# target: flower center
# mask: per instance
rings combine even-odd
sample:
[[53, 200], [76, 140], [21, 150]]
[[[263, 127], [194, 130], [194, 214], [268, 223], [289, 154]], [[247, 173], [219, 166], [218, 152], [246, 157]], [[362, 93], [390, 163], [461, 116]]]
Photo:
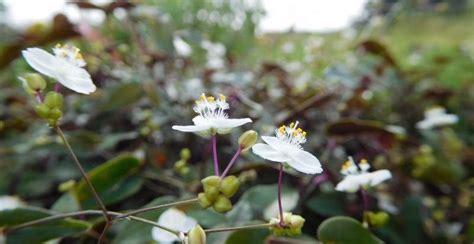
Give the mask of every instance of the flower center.
[[221, 93], [217, 99], [213, 96], [207, 96], [203, 93], [198, 100], [195, 101], [195, 105], [193, 109], [196, 113], [200, 114], [203, 117], [209, 119], [214, 118], [212, 119], [219, 118], [228, 118], [228, 115], [224, 112], [229, 108], [229, 104], [226, 101], [226, 97], [223, 95]]
[[86, 64], [81, 54], [79, 49], [77, 47], [66, 45], [57, 44], [53, 50], [54, 53], [56, 57], [60, 58], [73, 65], [79, 67], [84, 67]]
[[306, 141], [306, 132], [302, 130], [303, 129], [297, 127], [298, 125], [298, 121], [294, 122], [296, 123], [292, 123], [288, 126], [284, 125], [280, 127], [275, 131], [277, 138], [288, 143], [296, 146], [301, 147], [300, 144], [305, 143]]
[[349, 161], [348, 159], [342, 166], [340, 172], [344, 175], [356, 175], [364, 173], [367, 173], [370, 168], [370, 165], [369, 165], [367, 160], [365, 159], [360, 160], [358, 165], [357, 166], [352, 157], [349, 157]]

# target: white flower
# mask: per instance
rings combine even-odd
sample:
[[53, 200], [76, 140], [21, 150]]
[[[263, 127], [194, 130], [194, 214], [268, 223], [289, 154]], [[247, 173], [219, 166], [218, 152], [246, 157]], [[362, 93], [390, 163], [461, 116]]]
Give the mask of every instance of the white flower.
[[53, 48], [54, 55], [51, 54], [40, 48], [28, 48], [22, 51], [23, 56], [29, 65], [37, 71], [56, 80], [66, 87], [79, 93], [89, 94], [95, 91], [96, 87], [93, 83], [90, 74], [83, 68], [86, 64], [81, 55], [78, 48], [66, 45], [62, 46], [58, 44], [55, 48]]
[[424, 114], [425, 118], [421, 121], [419, 121], [416, 125], [417, 128], [422, 130], [434, 128], [439, 126], [448, 125], [454, 124], [458, 122], [458, 116], [453, 114], [447, 114], [445, 109], [441, 107], [435, 107], [425, 111]]
[[12, 196], [8, 196], [4, 195], [6, 196], [0, 196], [0, 211], [5, 210], [17, 208], [22, 206], [25, 204], [17, 197]]
[[262, 136], [263, 141], [267, 143], [258, 143], [252, 147], [253, 153], [265, 159], [276, 162], [285, 163], [294, 168], [294, 169], [303, 173], [311, 174], [322, 173], [322, 168], [320, 162], [315, 156], [310, 153], [303, 150], [300, 144], [306, 142], [306, 132], [299, 128], [297, 128], [298, 122], [294, 123], [291, 123], [290, 126], [282, 126], [276, 130], [276, 137]]
[[192, 50], [191, 46], [187, 43], [181, 38], [179, 36], [175, 36], [173, 39], [173, 44], [177, 54], [180, 56], [187, 57], [191, 55], [192, 54]]
[[[172, 229], [178, 231], [182, 233], [186, 233], [197, 225], [197, 221], [194, 219], [185, 215], [185, 213], [181, 211], [174, 208], [170, 208], [161, 214], [158, 220], [158, 225]], [[182, 241], [177, 236], [169, 232], [164, 230], [157, 227], [152, 228], [152, 238], [159, 243], [172, 243], [175, 241]]]
[[357, 167], [351, 157], [347, 162], [344, 163], [341, 169], [341, 173], [346, 176], [342, 181], [337, 184], [336, 189], [337, 191], [354, 192], [358, 191], [361, 187], [363, 188], [372, 187], [377, 185], [386, 180], [392, 178], [391, 174], [389, 170], [379, 170], [372, 172], [368, 172], [370, 166], [366, 160], [361, 160]]
[[198, 135], [206, 136], [217, 133], [222, 134], [229, 133], [232, 128], [240, 126], [253, 121], [249, 118], [235, 119], [229, 119], [227, 114], [225, 110], [229, 109], [229, 104], [225, 101], [225, 96], [221, 95], [216, 99], [212, 96], [206, 97], [204, 93], [200, 96], [200, 99], [195, 102], [194, 111], [200, 115], [193, 118], [194, 125], [183, 126], [175, 125], [172, 128], [179, 131], [186, 132], [194, 132], [200, 134]]

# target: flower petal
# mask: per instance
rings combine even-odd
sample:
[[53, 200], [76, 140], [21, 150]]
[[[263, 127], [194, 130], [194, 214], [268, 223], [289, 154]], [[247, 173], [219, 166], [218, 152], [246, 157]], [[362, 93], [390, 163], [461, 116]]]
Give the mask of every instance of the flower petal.
[[271, 147], [277, 151], [279, 151], [285, 153], [292, 149], [296, 149], [296, 147], [277, 138], [278, 137], [265, 136], [261, 136], [262, 140], [268, 144]]
[[278, 151], [266, 144], [260, 143], [256, 143], [252, 148], [252, 152], [257, 155], [265, 159], [276, 162], [286, 162], [290, 160], [286, 155]]
[[58, 60], [56, 57], [44, 50], [39, 48], [29, 48], [21, 52], [26, 61], [32, 68], [41, 73], [52, 78], [58, 79], [57, 74]]
[[375, 186], [386, 180], [391, 178], [392, 176], [390, 171], [385, 169], [383, 170], [378, 170], [370, 173], [370, 178], [371, 178], [370, 182], [370, 186]]
[[210, 126], [208, 125], [191, 125], [185, 126], [176, 125], [172, 126], [172, 129], [177, 130], [183, 132], [200, 132], [205, 131], [210, 129]]
[[348, 175], [350, 176], [347, 176], [341, 181], [337, 184], [335, 189], [338, 191], [349, 192], [354, 192], [358, 191], [361, 185], [357, 177], [358, 176], [354, 176]]
[[229, 133], [229, 129], [240, 126], [244, 124], [252, 122], [253, 121], [249, 118], [242, 118], [240, 119], [212, 119], [213, 127], [215, 127], [217, 131], [217, 133], [222, 134], [224, 134]]
[[[174, 208], [170, 208], [161, 214], [159, 218], [157, 223], [162, 226], [167, 227], [171, 229], [179, 231], [186, 232], [193, 228], [197, 224], [196, 220], [188, 216], [183, 212]], [[155, 227], [152, 230], [152, 236], [154, 240], [160, 243], [171, 243], [178, 240], [177, 236], [159, 228]]]
[[85, 69], [74, 66], [63, 61], [64, 74], [62, 74], [58, 77], [58, 81], [63, 85], [68, 88], [79, 93], [85, 94], [89, 94], [95, 91], [96, 87], [93, 82], [89, 73]]
[[300, 149], [291, 150], [288, 156], [292, 159], [287, 162], [291, 167], [303, 173], [310, 174], [314, 174], [321, 173], [323, 170], [320, 162], [315, 156], [308, 152]]

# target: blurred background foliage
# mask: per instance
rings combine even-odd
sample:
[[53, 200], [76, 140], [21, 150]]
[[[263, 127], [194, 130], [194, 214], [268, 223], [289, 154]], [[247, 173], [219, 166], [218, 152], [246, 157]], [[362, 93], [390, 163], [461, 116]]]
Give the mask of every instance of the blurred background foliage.
[[[318, 225], [328, 217], [344, 215], [362, 220], [359, 195], [334, 192], [334, 185], [342, 178], [338, 170], [348, 155], [369, 160], [375, 169], [389, 168], [395, 177], [370, 195], [371, 210], [388, 212], [391, 220], [381, 227], [371, 229], [372, 233], [388, 243], [470, 243], [474, 241], [473, 197], [474, 177], [474, 10], [472, 1], [412, 0], [369, 1], [363, 16], [350, 29], [327, 33], [258, 33], [256, 28], [264, 12], [261, 6], [244, 1], [124, 1], [101, 5], [84, 2], [74, 3], [84, 11], [102, 11], [106, 17], [100, 25], [72, 24], [65, 15], [57, 15], [51, 23], [38, 23], [20, 31], [3, 24], [0, 30], [0, 195], [16, 195], [29, 205], [64, 212], [95, 206], [83, 182], [69, 182], [80, 177], [59, 139], [34, 112], [35, 101], [23, 89], [17, 77], [32, 71], [20, 56], [21, 50], [32, 45], [50, 49], [58, 42], [72, 43], [81, 49], [99, 91], [89, 96], [67, 93], [65, 115], [61, 123], [85, 168], [100, 176], [94, 182], [110, 210], [125, 210], [194, 196], [200, 189], [199, 179], [211, 174], [210, 148], [207, 140], [194, 135], [172, 131], [171, 124], [186, 124], [193, 116], [192, 103], [202, 92], [226, 95], [231, 105], [232, 117], [251, 117], [255, 123], [218, 138], [221, 162], [227, 162], [237, 146], [237, 138], [245, 129], [255, 129], [262, 135], [272, 134], [275, 126], [297, 120], [309, 134], [305, 148], [321, 160], [326, 173], [313, 177], [291, 172], [285, 175], [285, 204], [306, 218], [302, 240], [316, 240]], [[265, 220], [275, 212], [270, 209], [276, 198], [277, 167], [249, 153], [244, 155], [232, 172], [245, 181], [234, 203], [235, 209], [224, 215], [192, 205], [183, 209], [206, 227], [232, 226]], [[415, 127], [416, 122], [423, 119], [423, 110], [439, 104], [460, 118], [453, 127], [419, 131]], [[113, 226], [108, 239], [114, 243], [146, 243], [151, 241], [151, 227], [123, 222]], [[209, 235], [210, 243], [258, 243], [276, 238], [270, 237], [268, 229]], [[93, 231], [86, 235], [77, 234], [62, 241], [94, 242]], [[92, 230], [100, 231], [103, 221], [93, 222]], [[190, 158], [180, 156], [181, 149], [190, 149]], [[175, 167], [175, 162], [186, 160], [185, 168]], [[160, 212], [142, 215], [155, 220]]]

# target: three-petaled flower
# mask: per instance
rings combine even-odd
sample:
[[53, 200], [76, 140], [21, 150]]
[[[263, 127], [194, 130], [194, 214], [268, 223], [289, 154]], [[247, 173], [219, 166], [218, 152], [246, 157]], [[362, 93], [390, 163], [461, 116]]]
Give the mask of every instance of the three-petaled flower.
[[429, 129], [445, 125], [449, 125], [454, 124], [458, 122], [458, 116], [454, 114], [447, 114], [445, 108], [437, 106], [429, 109], [424, 112], [424, 114], [425, 118], [417, 123], [416, 126], [419, 129]]
[[240, 126], [253, 121], [249, 118], [231, 119], [225, 111], [229, 109], [229, 105], [226, 101], [226, 97], [221, 94], [217, 99], [212, 96], [207, 96], [203, 93], [200, 97], [200, 99], [195, 101], [194, 111], [199, 114], [192, 119], [194, 125], [189, 125], [185, 126], [177, 125], [172, 126], [173, 129], [184, 132], [193, 132], [203, 136], [215, 135], [215, 133], [222, 134], [229, 133], [232, 128]]
[[172, 243], [176, 241], [183, 241], [185, 237], [184, 234], [189, 231], [197, 225], [197, 221], [193, 218], [189, 217], [183, 212], [174, 208], [170, 208], [162, 213], [159, 218], [157, 224], [179, 232], [181, 233], [179, 238], [175, 235], [165, 230], [155, 227], [152, 230], [152, 235], [153, 239], [159, 243]]
[[306, 143], [306, 132], [296, 126], [298, 126], [298, 122], [294, 123], [291, 123], [290, 126], [282, 126], [276, 130], [276, 137], [266, 136], [262, 136], [262, 140], [267, 144], [261, 143], [255, 144], [252, 148], [253, 153], [265, 159], [276, 162], [286, 163], [294, 169], [303, 173], [311, 174], [322, 173], [322, 168], [320, 162], [316, 157], [302, 148], [301, 144]]
[[392, 177], [390, 171], [385, 169], [372, 172], [368, 172], [370, 166], [367, 161], [368, 160], [362, 159], [359, 163], [357, 167], [352, 158], [348, 158], [350, 159], [344, 163], [341, 168], [341, 174], [345, 175], [343, 180], [337, 184], [336, 189], [337, 191], [354, 192], [358, 191], [361, 188], [366, 188], [375, 186]]
[[90, 74], [83, 68], [86, 64], [78, 48], [71, 46], [58, 44], [55, 48], [53, 48], [54, 55], [51, 54], [40, 48], [29, 48], [21, 52], [23, 56], [29, 65], [37, 71], [56, 80], [66, 87], [79, 93], [89, 94], [95, 91], [96, 87], [92, 81]]

